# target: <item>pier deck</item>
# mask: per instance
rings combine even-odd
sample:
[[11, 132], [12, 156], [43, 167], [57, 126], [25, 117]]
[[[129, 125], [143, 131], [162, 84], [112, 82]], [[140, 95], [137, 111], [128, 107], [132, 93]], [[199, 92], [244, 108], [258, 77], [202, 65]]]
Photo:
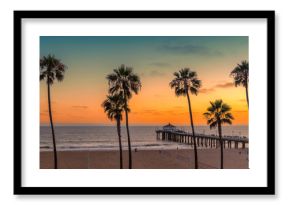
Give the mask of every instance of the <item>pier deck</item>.
[[[171, 131], [160, 129], [156, 130], [156, 134], [157, 140], [171, 141], [180, 143], [192, 145], [193, 143], [193, 137], [191, 133], [187, 133], [187, 132], [175, 130]], [[249, 146], [248, 145], [248, 138], [244, 137], [236, 136], [222, 136], [222, 141], [224, 148], [233, 148], [237, 149], [240, 148], [244, 149]], [[196, 139], [197, 147], [212, 148], [218, 148], [220, 145], [219, 137], [215, 135], [196, 134]]]

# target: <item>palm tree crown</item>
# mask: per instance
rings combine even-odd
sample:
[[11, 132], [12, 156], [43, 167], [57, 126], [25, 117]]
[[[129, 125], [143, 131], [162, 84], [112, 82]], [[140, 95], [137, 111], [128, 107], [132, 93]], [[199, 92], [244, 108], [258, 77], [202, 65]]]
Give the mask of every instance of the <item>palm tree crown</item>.
[[207, 124], [209, 124], [211, 129], [217, 127], [220, 122], [220, 125], [225, 124], [232, 124], [232, 121], [234, 118], [230, 112], [231, 108], [230, 106], [222, 102], [224, 101], [221, 100], [217, 100], [213, 102], [210, 102], [211, 106], [207, 108], [207, 112], [206, 112], [203, 114], [207, 120]]
[[188, 68], [184, 68], [174, 73], [175, 78], [170, 82], [170, 87], [175, 89], [175, 92], [176, 96], [186, 96], [188, 91], [189, 91], [193, 94], [197, 95], [198, 94], [198, 90], [201, 86], [201, 82], [197, 77], [197, 73], [193, 71], [192, 71]]
[[106, 112], [109, 119], [112, 120], [122, 120], [122, 113], [124, 110], [125, 103], [124, 99], [122, 95], [118, 94], [119, 95], [108, 95], [106, 100], [102, 103], [103, 108], [104, 106], [104, 111]]
[[122, 93], [126, 99], [130, 99], [132, 96], [132, 90], [137, 95], [141, 88], [141, 82], [139, 76], [133, 73], [132, 68], [122, 65], [117, 69], [113, 69], [114, 73], [110, 74], [106, 77], [109, 82], [109, 87], [110, 85], [109, 92], [113, 94], [119, 93]]
[[40, 80], [42, 80], [46, 79], [48, 84], [53, 84], [54, 80], [57, 79], [58, 81], [62, 81], [64, 78], [64, 74], [66, 67], [61, 61], [61, 60], [55, 58], [55, 56], [50, 54], [46, 57], [47, 56], [43, 56], [40, 60]]
[[249, 66], [248, 61], [244, 60], [234, 68], [230, 75], [234, 78], [234, 80], [235, 86], [239, 86], [241, 85], [245, 87], [247, 87], [248, 83]]

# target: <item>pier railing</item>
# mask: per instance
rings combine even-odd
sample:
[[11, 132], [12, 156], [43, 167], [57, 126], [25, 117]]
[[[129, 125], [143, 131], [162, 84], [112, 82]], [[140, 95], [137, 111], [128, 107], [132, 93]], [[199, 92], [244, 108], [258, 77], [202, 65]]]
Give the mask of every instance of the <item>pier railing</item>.
[[[174, 142], [192, 145], [193, 143], [193, 137], [191, 133], [189, 133], [179, 130], [174, 131], [174, 130], [170, 131], [159, 129], [157, 131], [156, 129], [156, 134], [157, 140], [171, 141]], [[222, 143], [225, 149], [226, 148], [234, 148], [236, 149], [241, 148], [245, 149], [248, 145], [248, 138], [244, 137], [236, 136], [223, 136], [222, 139]], [[196, 142], [198, 147], [211, 148], [218, 148], [220, 145], [220, 140], [218, 136], [214, 135], [196, 134]]]

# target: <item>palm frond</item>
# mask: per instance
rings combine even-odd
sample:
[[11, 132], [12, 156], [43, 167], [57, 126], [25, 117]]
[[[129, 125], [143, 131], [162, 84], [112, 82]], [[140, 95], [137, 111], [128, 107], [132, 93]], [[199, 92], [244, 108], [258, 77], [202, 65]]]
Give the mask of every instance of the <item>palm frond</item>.
[[207, 109], [207, 112], [203, 113], [203, 114], [207, 121], [207, 124], [211, 126], [210, 127], [211, 129], [215, 127], [220, 123], [221, 124], [232, 124], [232, 120], [234, 119], [233, 115], [230, 113], [231, 107], [223, 102], [220, 98], [219, 100], [215, 100], [214, 102], [210, 101], [210, 105]]
[[178, 72], [174, 72], [173, 74], [177, 79], [180, 78], [180, 74]]
[[122, 64], [118, 68], [113, 70], [113, 73], [107, 75], [106, 79], [108, 80], [109, 84], [109, 93], [112, 94], [122, 94], [126, 99], [130, 99], [132, 97], [132, 93], [138, 94], [140, 90], [142, 85], [139, 76], [133, 73], [133, 68], [125, 66], [126, 65]]
[[188, 68], [183, 68], [178, 71], [173, 73], [174, 78], [172, 80], [169, 84], [170, 88], [175, 90], [175, 95], [178, 96], [186, 96], [188, 92], [189, 92], [196, 95], [198, 94], [198, 91], [201, 86], [201, 82], [197, 77], [197, 73], [194, 71], [192, 71]]
[[232, 120], [234, 120], [234, 118], [232, 114], [228, 112], [228, 113], [225, 114], [225, 118]]
[[230, 124], [231, 126], [232, 122], [230, 119], [224, 119], [226, 118], [222, 119], [221, 120], [221, 124]]
[[107, 75], [106, 78], [109, 82], [115, 82], [118, 78], [118, 74], [114, 73]]
[[239, 86], [241, 85], [245, 87], [248, 83], [249, 67], [248, 61], [245, 60], [240, 63], [242, 64], [237, 64], [237, 66], [231, 71], [230, 76], [232, 76], [234, 79], [235, 86]]
[[55, 80], [56, 79], [61, 82], [64, 78], [64, 73], [67, 67], [66, 65], [61, 62], [61, 60], [57, 59], [54, 55], [48, 54], [50, 55], [44, 56], [40, 59], [40, 80], [42, 80], [46, 79], [48, 84], [53, 84]]
[[175, 87], [175, 94], [177, 97], [182, 96], [186, 96], [187, 92], [186, 91], [183, 87]]
[[207, 123], [210, 125], [210, 129], [216, 128], [218, 124], [218, 121], [212, 121]]
[[62, 81], [64, 79], [64, 75], [63, 72], [62, 72], [58, 70], [55, 71], [55, 76], [58, 81]]
[[221, 109], [221, 113], [226, 113], [231, 110], [231, 107], [230, 106], [226, 104], [222, 104]]
[[[106, 100], [102, 103], [102, 107], [104, 108], [104, 112], [106, 112], [109, 119], [111, 120], [115, 119], [116, 120], [122, 120], [122, 112], [126, 109], [125, 106], [125, 101], [123, 95], [117, 94], [113, 95], [108, 95]], [[128, 108], [127, 109], [128, 111]]]
[[190, 93], [193, 94], [197, 95], [198, 93], [198, 89], [195, 87], [189, 87]]

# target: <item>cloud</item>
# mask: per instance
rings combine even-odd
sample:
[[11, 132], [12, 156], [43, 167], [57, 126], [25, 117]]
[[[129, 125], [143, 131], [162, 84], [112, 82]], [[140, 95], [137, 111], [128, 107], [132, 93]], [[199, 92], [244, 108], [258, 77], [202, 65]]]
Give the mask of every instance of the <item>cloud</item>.
[[145, 73], [143, 72], [139, 74], [141, 78], [142, 77], [145, 77]]
[[87, 106], [79, 105], [76, 105], [72, 106], [72, 108], [77, 109], [87, 109], [89, 107]]
[[152, 109], [147, 109], [142, 111], [140, 111], [144, 114], [150, 114], [155, 115], [159, 115], [162, 113], [160, 111]]
[[185, 107], [183, 106], [175, 106], [172, 108], [177, 109], [183, 109]]
[[161, 77], [165, 75], [166, 74], [157, 70], [150, 70], [152, 71], [147, 71], [145, 74], [144, 72], [139, 75], [142, 77]]
[[206, 47], [197, 45], [192, 45], [188, 44], [190, 45], [164, 45], [158, 48], [161, 49], [159, 50], [170, 52], [168, 53], [186, 54], [191, 54], [208, 55], [217, 55], [219, 56], [223, 54], [219, 51], [213, 51]]
[[149, 76], [154, 77], [159, 76], [157, 77], [162, 76], [166, 75], [165, 74], [165, 73], [160, 72], [156, 70], [154, 70], [150, 72], [149, 75]]
[[203, 94], [215, 91], [215, 89], [213, 88], [203, 88], [199, 90], [199, 93], [203, 93]]
[[151, 109], [147, 109], [143, 110], [139, 110], [141, 111], [130, 113], [132, 114], [149, 115], [154, 115], [158, 116], [166, 114], [171, 115], [181, 115], [188, 114], [188, 112], [183, 110], [182, 108], [182, 111], [180, 111], [175, 109], [171, 110], [173, 109], [167, 110], [163, 110], [159, 111], [161, 110]]
[[149, 65], [159, 67], [167, 67], [171, 65], [169, 63], [161, 62], [152, 62], [154, 63], [150, 63]]
[[220, 84], [215, 85], [216, 88], [224, 88], [233, 87], [234, 85], [234, 83], [230, 82], [226, 82], [228, 83]]
[[[49, 111], [48, 110], [44, 110], [40, 112], [40, 115], [43, 116], [48, 116], [49, 115]], [[52, 109], [52, 114], [55, 115], [62, 115], [62, 114], [57, 112], [53, 110]]]
[[67, 117], [75, 118], [82, 119], [86, 119], [86, 116], [80, 115], [70, 114], [66, 114]]
[[215, 91], [216, 88], [229, 88], [234, 86], [234, 83], [230, 82], [228, 82], [221, 84], [217, 84], [214, 86], [210, 88], [201, 88], [199, 91], [199, 93], [203, 93], [203, 94]]

